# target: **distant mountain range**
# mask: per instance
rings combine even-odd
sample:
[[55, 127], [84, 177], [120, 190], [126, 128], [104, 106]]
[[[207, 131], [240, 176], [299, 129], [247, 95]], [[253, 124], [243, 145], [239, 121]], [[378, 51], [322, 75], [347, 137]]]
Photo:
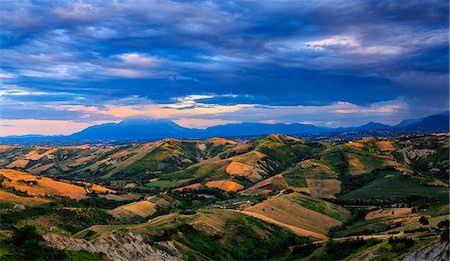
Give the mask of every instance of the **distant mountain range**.
[[190, 139], [198, 139], [214, 137], [223, 137], [254, 136], [272, 134], [298, 135], [307, 134], [319, 134], [380, 131], [396, 132], [398, 133], [407, 132], [412, 133], [449, 132], [449, 113], [447, 112], [418, 119], [403, 120], [400, 124], [393, 126], [372, 122], [358, 127], [338, 128], [333, 128], [321, 127], [309, 124], [279, 124], [247, 123], [229, 124], [213, 126], [203, 129], [188, 128], [182, 127], [170, 120], [152, 119], [126, 119], [119, 123], [110, 123], [92, 126], [73, 134], [65, 136], [48, 136], [32, 135], [0, 137], [0, 144], [36, 144], [55, 143], [116, 141], [143, 141], [163, 139], [167, 138]]

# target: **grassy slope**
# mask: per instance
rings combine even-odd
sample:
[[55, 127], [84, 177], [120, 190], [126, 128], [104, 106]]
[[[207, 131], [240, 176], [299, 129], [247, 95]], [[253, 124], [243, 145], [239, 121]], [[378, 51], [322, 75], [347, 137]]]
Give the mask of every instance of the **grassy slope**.
[[161, 176], [161, 179], [176, 181], [180, 179], [195, 178], [195, 182], [207, 180], [214, 180], [229, 179], [231, 175], [226, 172], [229, 164], [235, 161], [246, 165], [253, 168], [253, 174], [249, 173], [248, 175], [251, 180], [243, 176], [237, 181], [247, 187], [255, 183], [263, 177], [267, 178], [284, 170], [301, 160], [313, 156], [326, 146], [319, 143], [302, 141], [294, 138], [282, 135], [270, 135], [265, 137], [255, 140], [244, 145], [237, 146], [236, 149], [231, 149], [219, 155], [219, 156], [191, 166], [187, 168]]
[[294, 164], [300, 161], [314, 156], [325, 148], [321, 143], [304, 141], [287, 136], [281, 135], [270, 135], [251, 142], [255, 149], [256, 150], [268, 156], [265, 166], [267, 173], [271, 175], [277, 174], [290, 167]]
[[386, 177], [391, 174], [387, 174], [382, 176], [362, 187], [354, 190], [342, 196], [344, 198], [350, 198], [354, 199], [361, 198], [365, 199], [384, 198], [386, 199], [391, 198], [406, 198], [412, 195], [424, 196], [434, 198], [444, 202], [448, 202], [448, 188], [426, 186], [420, 185], [421, 179], [418, 178], [392, 174], [392, 177]]
[[296, 194], [290, 198], [296, 203], [311, 210], [315, 211], [333, 218], [343, 222], [347, 221], [350, 217], [349, 211], [344, 208], [326, 201], [311, 197], [301, 194]]
[[107, 226], [94, 226], [89, 229], [79, 233], [76, 237], [83, 237], [90, 230], [95, 231], [98, 236], [113, 232], [132, 232], [145, 235], [149, 241], [173, 240], [187, 258], [204, 259], [207, 257], [211, 259], [232, 260], [237, 260], [250, 259], [257, 260], [274, 258], [286, 255], [289, 251], [289, 246], [301, 242], [308, 242], [308, 239], [303, 239], [282, 228], [239, 213], [226, 210], [217, 210], [201, 210], [192, 215], [170, 214], [155, 218], [143, 224], [131, 225]]
[[31, 207], [21, 210], [4, 210], [0, 212], [0, 218], [2, 221], [0, 225], [1, 229], [12, 229], [15, 227], [20, 227], [26, 224], [37, 225], [42, 232], [60, 232], [74, 234], [95, 224], [113, 224], [117, 223], [113, 217], [101, 209], [93, 208], [70, 208], [57, 206], [49, 204], [43, 204], [43, 205]]
[[319, 199], [315, 199], [308, 196], [297, 193], [292, 193], [287, 195], [276, 196], [250, 207], [245, 208], [244, 210], [262, 215], [279, 222], [296, 227], [324, 235], [333, 226], [341, 224], [342, 221], [346, 221], [350, 216], [350, 212], [343, 208], [328, 202]]
[[234, 143], [230, 142], [224, 143], [218, 143], [211, 141], [182, 141], [169, 139], [171, 140], [164, 140], [161, 145], [123, 170], [119, 175], [127, 178], [134, 177], [138, 172], [140, 176], [147, 174], [154, 177], [163, 174], [168, 173], [187, 168], [189, 166], [208, 158], [213, 157], [225, 150], [226, 150], [234, 146]]

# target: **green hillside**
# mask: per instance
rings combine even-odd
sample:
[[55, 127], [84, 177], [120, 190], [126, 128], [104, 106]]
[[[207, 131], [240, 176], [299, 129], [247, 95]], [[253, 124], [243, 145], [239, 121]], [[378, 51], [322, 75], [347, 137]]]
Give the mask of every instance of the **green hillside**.
[[417, 196], [433, 198], [442, 202], [448, 202], [448, 195], [449, 191], [448, 188], [435, 186], [426, 185], [426, 180], [418, 177], [411, 177], [402, 175], [397, 172], [391, 172], [387, 171], [382, 173], [381, 175], [378, 175], [376, 179], [357, 189], [353, 190], [346, 194], [342, 195], [343, 198], [356, 199], [405, 199], [411, 196]]
[[124, 226], [94, 226], [76, 235], [79, 239], [91, 234], [89, 231], [94, 231], [98, 237], [119, 231], [138, 233], [144, 235], [150, 241], [172, 240], [181, 250], [188, 259], [237, 260], [260, 260], [286, 257], [293, 246], [311, 242], [310, 239], [299, 237], [280, 227], [242, 214], [225, 210], [200, 210], [189, 215], [177, 214], [164, 215], [150, 220], [144, 224]]
[[[396, 260], [415, 253], [425, 247], [435, 247], [448, 242], [449, 186], [448, 179], [449, 149], [448, 134], [392, 138], [367, 138], [349, 141], [307, 141], [283, 135], [270, 135], [239, 143], [225, 139], [195, 140], [186, 141], [170, 139], [148, 143], [116, 146], [94, 145], [72, 146], [0, 146], [0, 166], [4, 168], [0, 177], [0, 229], [0, 260], [31, 259], [29, 247], [18, 242], [15, 237], [27, 230], [36, 239], [30, 246], [38, 251], [37, 259], [99, 260], [112, 253], [128, 253], [123, 244], [128, 241], [140, 249], [150, 249], [155, 258], [177, 258], [199, 260], [314, 260], [355, 259]], [[50, 238], [64, 245], [64, 251], [48, 246]], [[89, 247], [108, 242], [99, 253]]]
[[213, 157], [235, 145], [231, 142], [223, 144], [207, 141], [183, 141], [170, 139], [164, 141], [161, 145], [156, 148], [118, 173], [114, 175], [114, 178], [124, 178], [128, 179], [137, 178], [151, 178], [159, 176], [162, 174], [173, 172], [182, 169], [206, 159]]

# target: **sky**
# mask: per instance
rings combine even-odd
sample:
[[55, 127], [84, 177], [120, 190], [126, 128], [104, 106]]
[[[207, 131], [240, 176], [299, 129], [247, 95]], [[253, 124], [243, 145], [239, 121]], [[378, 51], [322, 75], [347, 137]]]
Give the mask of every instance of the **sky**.
[[213, 125], [244, 122], [283, 123], [306, 123], [331, 127], [362, 125], [372, 121], [395, 125], [405, 119], [421, 117], [449, 110], [449, 37], [449, 2], [440, 0], [362, 1], [342, 0], [293, 1], [281, 0], [249, 1], [157, 1], [150, 0], [110, 1], [0, 1], [0, 136], [32, 134], [69, 134], [95, 124], [120, 121], [126, 118], [158, 118], [170, 119], [183, 126], [201, 128]]

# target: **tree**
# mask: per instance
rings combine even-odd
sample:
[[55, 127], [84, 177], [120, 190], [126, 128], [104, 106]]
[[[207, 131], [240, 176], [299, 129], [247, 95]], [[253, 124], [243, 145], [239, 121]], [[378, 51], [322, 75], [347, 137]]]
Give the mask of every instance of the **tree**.
[[57, 250], [52, 248], [45, 245], [43, 237], [37, 233], [36, 228], [33, 226], [27, 225], [20, 228], [14, 230], [13, 235], [11, 241], [15, 249], [16, 254], [21, 258], [18, 259], [29, 260], [63, 260], [66, 256], [63, 251]]
[[13, 234], [12, 241], [16, 246], [24, 246], [27, 244], [38, 244], [38, 243], [43, 241], [43, 237], [37, 233], [35, 227], [33, 226], [27, 225], [25, 226], [15, 230]]
[[425, 216], [421, 216], [419, 220], [419, 223], [425, 226], [425, 225], [429, 225], [428, 217], [427, 219]]
[[443, 242], [449, 242], [449, 229], [450, 228], [446, 227], [441, 235], [440, 239], [442, 243]]
[[444, 228], [448, 228], [449, 226], [449, 220], [444, 220], [440, 221], [437, 225], [437, 227], [441, 229]]

